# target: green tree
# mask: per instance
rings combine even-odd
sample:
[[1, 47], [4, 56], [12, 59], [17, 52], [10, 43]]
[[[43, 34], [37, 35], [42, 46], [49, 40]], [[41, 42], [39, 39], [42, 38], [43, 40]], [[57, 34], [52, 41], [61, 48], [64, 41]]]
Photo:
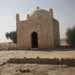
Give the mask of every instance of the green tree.
[[16, 31], [14, 31], [10, 32], [8, 33], [7, 31], [6, 36], [7, 39], [11, 39], [14, 43], [17, 43], [17, 35]]
[[69, 28], [66, 33], [67, 37], [67, 42], [70, 46], [75, 47], [75, 27], [71, 28]]

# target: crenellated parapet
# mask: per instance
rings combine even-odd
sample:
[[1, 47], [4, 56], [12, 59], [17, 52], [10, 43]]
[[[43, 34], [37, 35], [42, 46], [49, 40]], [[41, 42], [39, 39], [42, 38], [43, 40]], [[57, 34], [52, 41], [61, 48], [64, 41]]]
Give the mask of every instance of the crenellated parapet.
[[19, 14], [16, 14], [16, 22], [17, 24], [20, 20]]
[[53, 9], [51, 7], [49, 10], [50, 17], [54, 18], [53, 17]]

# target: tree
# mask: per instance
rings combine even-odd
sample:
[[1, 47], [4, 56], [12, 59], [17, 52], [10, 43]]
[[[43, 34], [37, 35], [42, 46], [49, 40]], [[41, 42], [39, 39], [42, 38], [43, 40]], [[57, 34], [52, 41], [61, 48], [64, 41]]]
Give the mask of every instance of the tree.
[[7, 39], [11, 39], [14, 43], [17, 43], [17, 35], [16, 31], [14, 31], [10, 32], [8, 33], [7, 31], [6, 36]]
[[71, 28], [69, 28], [66, 33], [67, 37], [67, 42], [70, 46], [75, 47], [75, 27]]

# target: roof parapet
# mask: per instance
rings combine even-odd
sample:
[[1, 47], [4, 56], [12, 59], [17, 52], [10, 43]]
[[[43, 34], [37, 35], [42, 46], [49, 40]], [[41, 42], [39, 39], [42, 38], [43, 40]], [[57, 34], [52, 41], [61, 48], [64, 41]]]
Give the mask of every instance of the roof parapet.
[[16, 22], [17, 24], [20, 20], [19, 14], [17, 12], [16, 17]]
[[53, 9], [51, 8], [49, 8], [49, 12], [51, 17], [53, 18]]

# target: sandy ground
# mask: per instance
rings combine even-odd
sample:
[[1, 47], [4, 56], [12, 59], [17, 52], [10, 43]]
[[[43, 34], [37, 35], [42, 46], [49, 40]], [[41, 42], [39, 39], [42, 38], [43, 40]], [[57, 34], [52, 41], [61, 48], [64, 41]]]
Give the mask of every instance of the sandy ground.
[[[45, 65], [31, 64], [17, 64], [19, 65], [15, 64], [6, 64], [8, 65], [0, 66], [0, 75], [75, 75], [75, 68], [73, 67], [64, 67], [60, 65], [59, 66], [55, 65]], [[24, 69], [23, 70], [29, 69], [31, 71], [29, 72], [20, 72], [20, 69]]]
[[[2, 66], [0, 66], [0, 75], [75, 75], [75, 67], [64, 67], [60, 65], [56, 66], [58, 65], [46, 65], [42, 64], [44, 65], [36, 64], [7, 64], [9, 63], [6, 64]], [[36, 58], [38, 56], [41, 58], [75, 58], [75, 51], [48, 51], [50, 52], [46, 51], [24, 51], [18, 50], [20, 51], [0, 51], [0, 64], [1, 64], [6, 61], [10, 58], [25, 58], [23, 57], [32, 58]], [[22, 73], [18, 70], [22, 68], [23, 69], [30, 69], [30, 72], [28, 73]]]
[[21, 50], [23, 51], [20, 50], [18, 51], [0, 51], [0, 61], [5, 61], [9, 59], [10, 58], [25, 58], [23, 57], [32, 58], [36, 58], [38, 56], [41, 58], [75, 58], [75, 51], [48, 51], [50, 52], [46, 51], [25, 51]]

